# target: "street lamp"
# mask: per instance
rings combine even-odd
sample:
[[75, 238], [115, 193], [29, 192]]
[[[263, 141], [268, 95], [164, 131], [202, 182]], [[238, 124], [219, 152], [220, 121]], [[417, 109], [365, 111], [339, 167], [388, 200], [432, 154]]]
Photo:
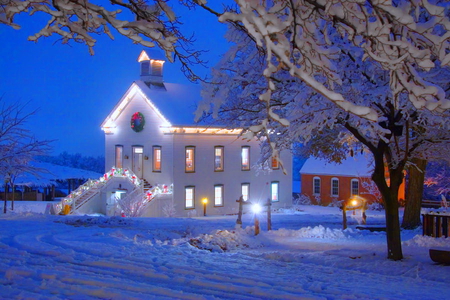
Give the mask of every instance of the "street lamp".
[[258, 216], [259, 213], [261, 213], [262, 209], [261, 205], [257, 203], [256, 203], [252, 205], [252, 210], [254, 214], [255, 230], [255, 236], [259, 234], [260, 228]]
[[207, 198], [203, 198], [202, 200], [203, 206], [204, 216], [206, 216], [206, 207], [208, 200]]

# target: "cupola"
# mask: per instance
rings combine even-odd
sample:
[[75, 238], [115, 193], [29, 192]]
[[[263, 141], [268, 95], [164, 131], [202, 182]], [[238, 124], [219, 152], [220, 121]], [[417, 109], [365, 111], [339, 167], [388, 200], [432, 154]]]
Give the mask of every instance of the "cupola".
[[163, 66], [165, 61], [162, 56], [155, 52], [150, 52], [150, 57], [144, 49], [140, 54], [138, 58], [138, 62], [140, 63], [140, 78], [149, 88], [156, 89], [165, 89], [163, 78]]

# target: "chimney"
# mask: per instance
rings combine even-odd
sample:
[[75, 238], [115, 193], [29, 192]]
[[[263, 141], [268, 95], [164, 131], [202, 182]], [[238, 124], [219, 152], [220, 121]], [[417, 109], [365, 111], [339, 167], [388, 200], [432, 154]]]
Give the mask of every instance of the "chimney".
[[154, 89], [165, 89], [163, 78], [163, 65], [165, 61], [162, 56], [156, 52], [150, 52], [150, 57], [144, 49], [140, 54], [138, 58], [138, 62], [140, 63], [140, 78], [149, 88]]

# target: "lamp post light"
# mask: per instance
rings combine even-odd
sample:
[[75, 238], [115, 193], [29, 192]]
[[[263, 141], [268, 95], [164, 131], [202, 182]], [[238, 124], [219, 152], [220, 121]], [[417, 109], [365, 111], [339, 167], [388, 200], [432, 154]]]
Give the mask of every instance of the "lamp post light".
[[208, 200], [207, 198], [204, 198], [202, 199], [203, 207], [204, 216], [206, 216], [206, 207]]
[[262, 210], [262, 206], [257, 203], [256, 203], [252, 205], [252, 210], [254, 214], [255, 233], [255, 236], [259, 234], [260, 230], [260, 227], [258, 215]]

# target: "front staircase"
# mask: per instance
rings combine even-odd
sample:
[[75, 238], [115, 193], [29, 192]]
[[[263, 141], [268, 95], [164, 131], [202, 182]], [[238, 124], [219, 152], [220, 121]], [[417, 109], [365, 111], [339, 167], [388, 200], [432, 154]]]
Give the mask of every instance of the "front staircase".
[[[138, 203], [132, 205], [138, 205], [146, 207], [153, 201], [155, 197], [161, 194], [172, 194], [172, 186], [162, 185], [154, 187], [144, 179], [137, 178], [135, 174], [126, 169], [117, 169], [113, 167], [110, 171], [106, 173], [98, 180], [89, 180], [72, 192], [66, 197], [62, 199], [60, 203], [54, 204], [53, 209], [53, 213], [56, 214], [66, 215], [75, 213], [86, 204], [101, 194], [101, 192], [106, 190], [114, 180], [114, 178], [126, 178], [133, 184], [134, 188], [120, 201]], [[124, 215], [131, 216], [138, 216], [129, 212]]]

